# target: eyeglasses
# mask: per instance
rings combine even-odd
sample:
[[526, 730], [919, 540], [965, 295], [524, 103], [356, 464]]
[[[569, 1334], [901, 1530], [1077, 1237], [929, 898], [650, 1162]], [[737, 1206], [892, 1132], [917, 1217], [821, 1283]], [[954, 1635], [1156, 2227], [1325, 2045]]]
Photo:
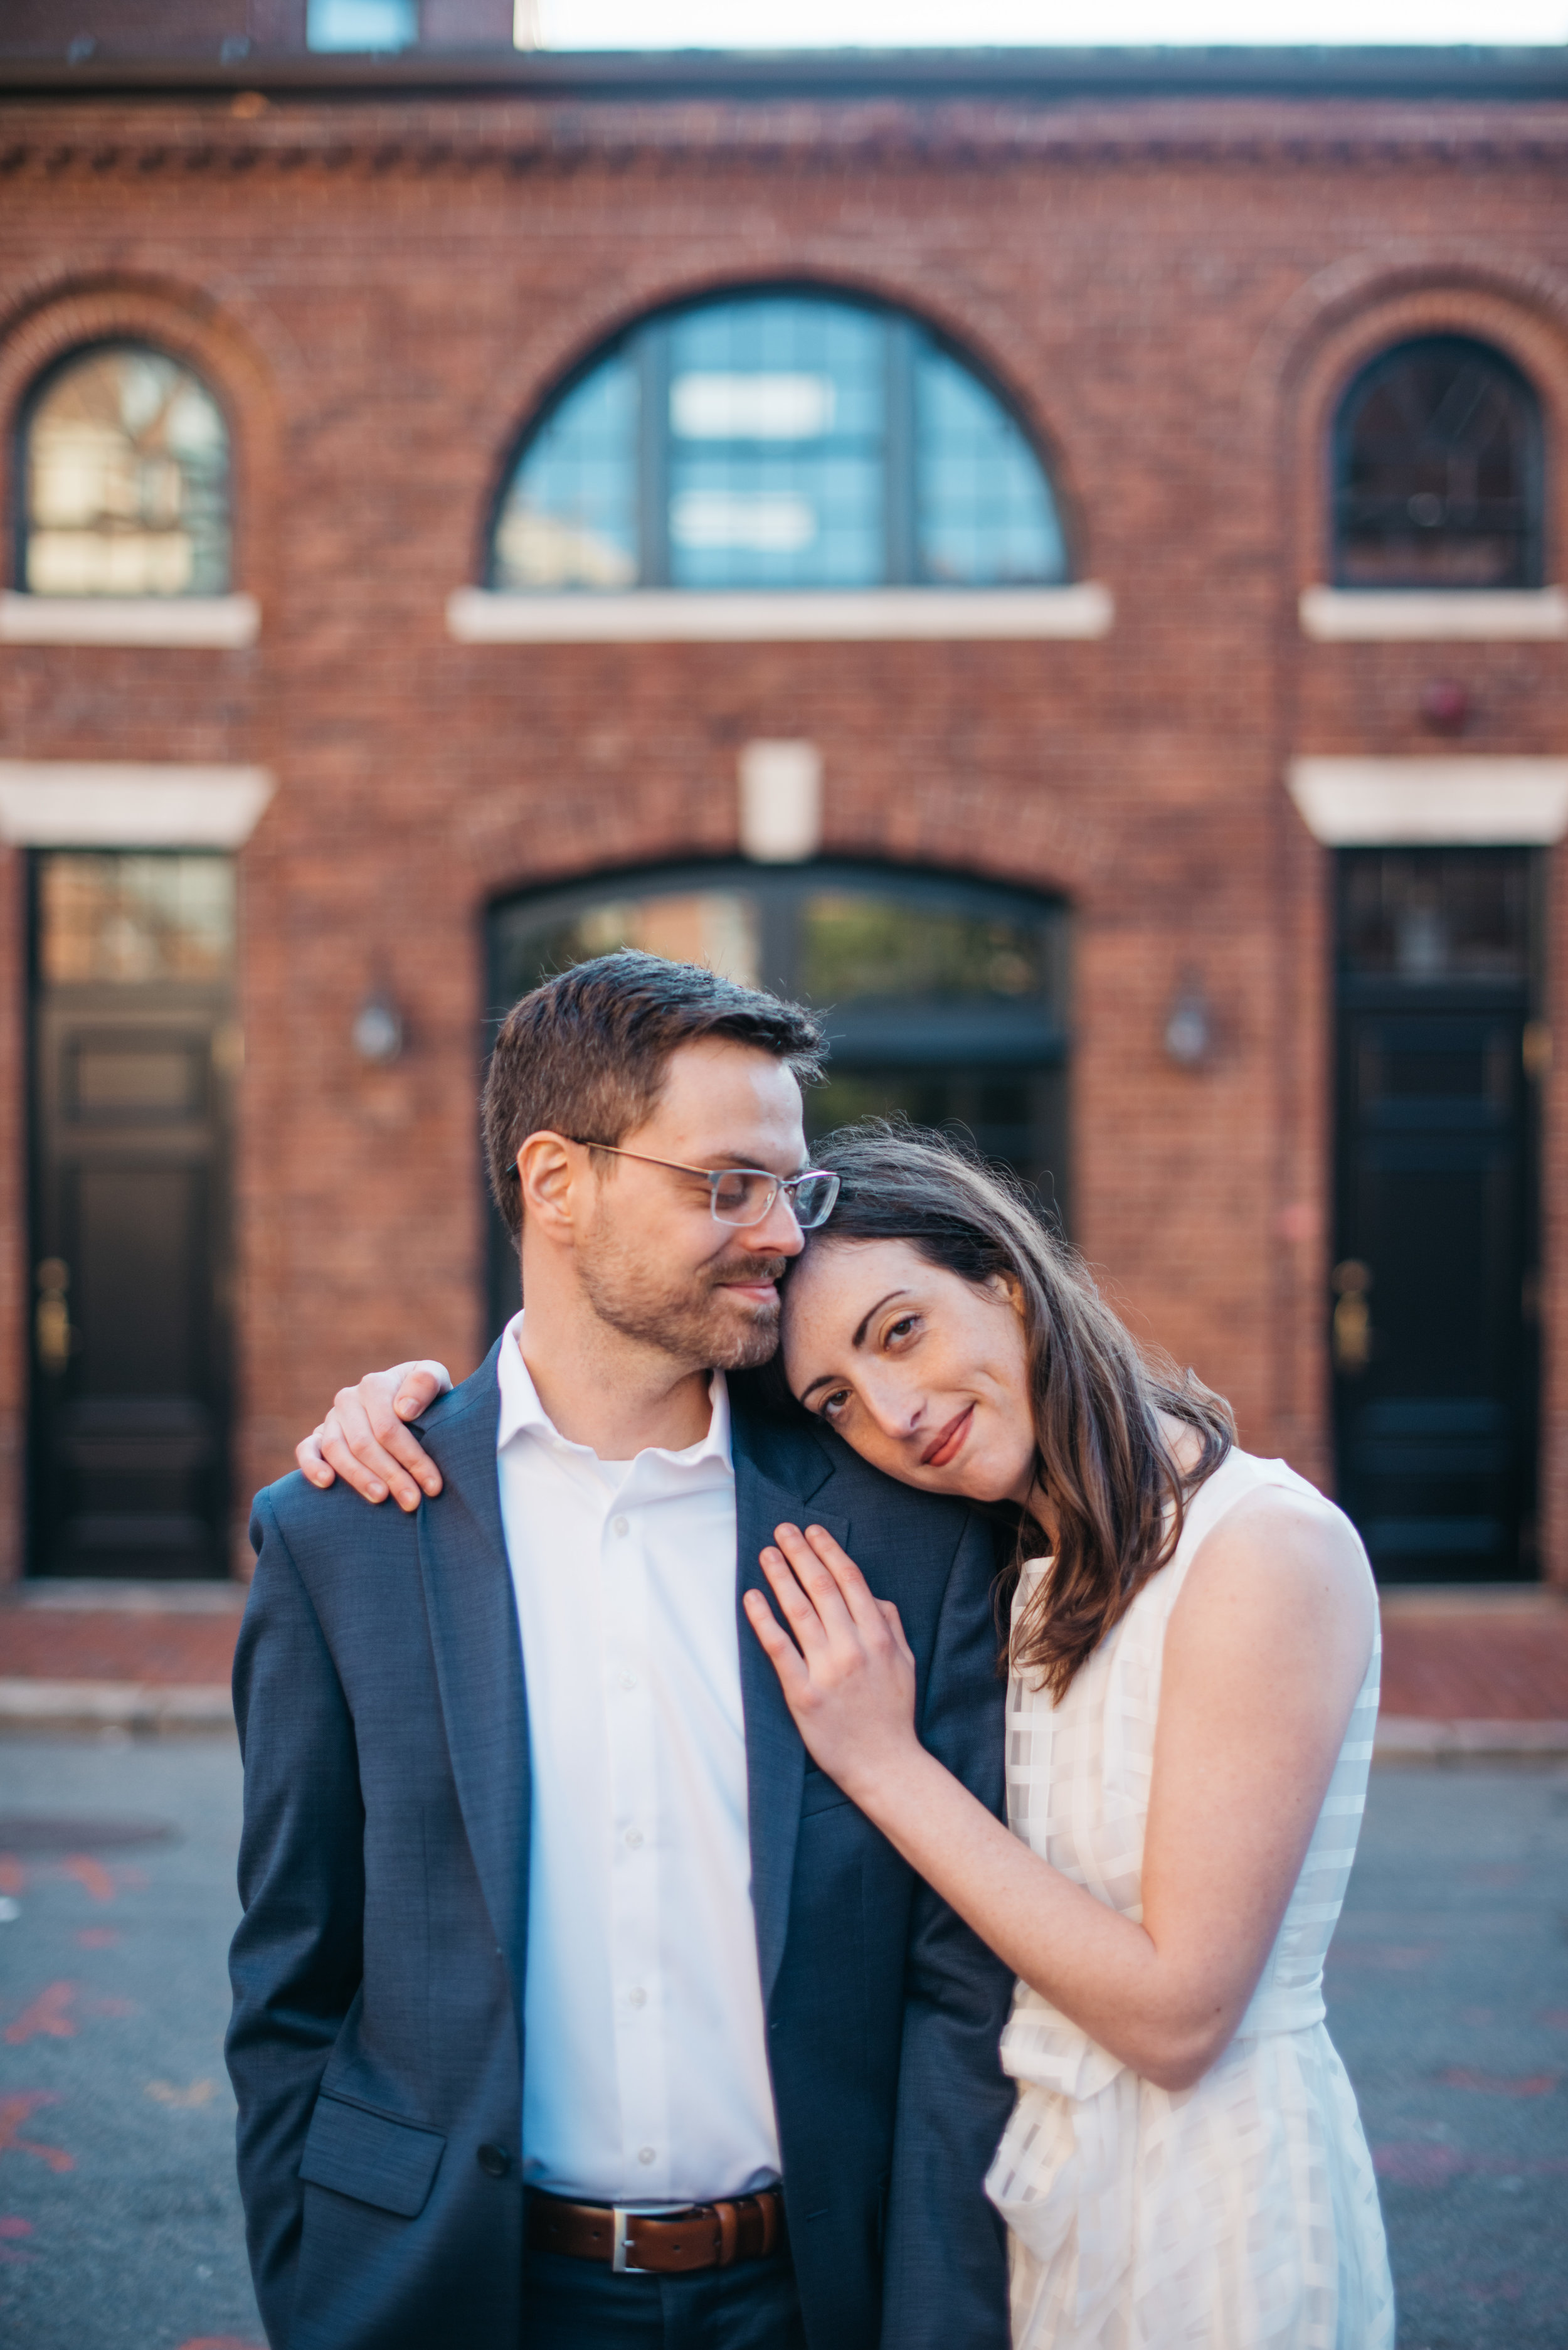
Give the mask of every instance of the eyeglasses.
[[580, 1138], [566, 1138], [581, 1147], [604, 1151], [698, 1178], [709, 1186], [711, 1214], [719, 1223], [743, 1229], [764, 1222], [782, 1191], [802, 1232], [821, 1227], [831, 1212], [840, 1190], [840, 1177], [827, 1170], [809, 1170], [784, 1179], [765, 1170], [742, 1168], [705, 1170], [663, 1160]]

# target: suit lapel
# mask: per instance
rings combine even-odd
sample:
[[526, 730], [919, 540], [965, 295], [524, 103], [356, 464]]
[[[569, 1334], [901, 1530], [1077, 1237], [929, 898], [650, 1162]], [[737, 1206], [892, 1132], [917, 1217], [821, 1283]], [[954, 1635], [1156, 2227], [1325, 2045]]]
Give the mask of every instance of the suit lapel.
[[419, 1555], [445, 1728], [464, 1824], [496, 1938], [511, 1963], [520, 2008], [525, 1943], [530, 1783], [525, 1692], [514, 1600], [500, 1514], [496, 1445], [500, 1401], [494, 1348], [482, 1367], [418, 1431], [442, 1472], [444, 1491], [434, 1503], [422, 1502], [418, 1513]]
[[737, 1510], [737, 1608], [748, 1776], [748, 1802], [753, 1904], [764, 2008], [770, 1999], [784, 1952], [806, 1756], [773, 1668], [744, 1616], [742, 1601], [747, 1589], [769, 1590], [757, 1561], [781, 1522], [823, 1523], [846, 1549], [850, 1546], [850, 1523], [821, 1505], [815, 1496], [833, 1480], [832, 1465], [806, 1431], [787, 1430], [788, 1449], [796, 1458], [779, 1466], [788, 1483], [763, 1466], [753, 1449], [755, 1425], [738, 1412], [733, 1435]]

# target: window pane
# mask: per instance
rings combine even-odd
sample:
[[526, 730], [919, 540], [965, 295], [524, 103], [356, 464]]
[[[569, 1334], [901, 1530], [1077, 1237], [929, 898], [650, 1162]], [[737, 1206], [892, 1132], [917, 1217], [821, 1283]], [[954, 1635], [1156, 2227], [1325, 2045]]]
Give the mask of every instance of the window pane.
[[171, 979], [222, 982], [231, 973], [234, 929], [234, 865], [223, 856], [64, 853], [45, 854], [38, 859], [38, 950], [41, 978], [50, 985], [108, 982], [130, 983]]
[[1343, 851], [1339, 860], [1340, 961], [1346, 977], [1398, 979], [1438, 984], [1449, 980], [1489, 980], [1522, 984], [1529, 977], [1530, 852], [1521, 849]]
[[417, 38], [416, 0], [307, 0], [307, 46], [314, 50], [366, 52], [398, 49], [414, 44]]
[[1336, 447], [1337, 577], [1342, 585], [1365, 587], [1511, 588], [1539, 585], [1539, 423], [1529, 387], [1498, 355], [1456, 338], [1434, 338], [1405, 346], [1375, 363], [1353, 387], [1341, 411]]
[[211, 395], [190, 372], [164, 355], [131, 346], [96, 349], [66, 368], [46, 389], [28, 422], [25, 583], [32, 594], [154, 596], [220, 594], [229, 587], [228, 443], [223, 420]]
[[971, 912], [948, 911], [883, 896], [834, 891], [814, 894], [802, 909], [801, 985], [809, 1002], [836, 1005], [873, 998], [934, 1001], [1020, 1000], [1050, 993], [1054, 976], [1049, 961], [1054, 931]]
[[985, 386], [951, 357], [931, 344], [923, 344], [916, 359], [919, 563], [922, 578], [935, 585], [1002, 586], [1058, 582], [1066, 577], [1064, 547], [1054, 501], [1038, 460], [1021, 430]]
[[670, 581], [683, 588], [856, 588], [877, 584], [886, 576], [884, 486], [886, 330], [881, 317], [844, 305], [796, 296], [764, 296], [703, 307], [674, 320], [669, 328], [669, 527]]
[[551, 974], [622, 947], [631, 947], [674, 961], [702, 964], [747, 986], [760, 985], [759, 927], [756, 906], [748, 897], [735, 891], [711, 890], [632, 897], [601, 901], [566, 921], [545, 920], [516, 931], [507, 942], [505, 983], [513, 997], [523, 994]]
[[494, 538], [493, 585], [497, 589], [623, 588], [634, 583], [638, 567], [637, 500], [638, 390], [634, 363], [623, 353], [602, 363], [563, 400], [533, 441], [505, 496]]

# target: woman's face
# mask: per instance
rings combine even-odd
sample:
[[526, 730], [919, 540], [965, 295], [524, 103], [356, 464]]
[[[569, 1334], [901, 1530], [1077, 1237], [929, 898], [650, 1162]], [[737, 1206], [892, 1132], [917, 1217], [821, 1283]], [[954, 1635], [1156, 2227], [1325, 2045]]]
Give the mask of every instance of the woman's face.
[[930, 1263], [902, 1241], [815, 1243], [791, 1273], [785, 1287], [782, 1356], [790, 1390], [805, 1409], [836, 1430], [867, 1461], [909, 1485], [991, 1502], [1027, 1500], [1033, 1481], [1035, 1445], [1028, 1394], [1025, 1336], [1021, 1313], [1002, 1281], [978, 1287]]

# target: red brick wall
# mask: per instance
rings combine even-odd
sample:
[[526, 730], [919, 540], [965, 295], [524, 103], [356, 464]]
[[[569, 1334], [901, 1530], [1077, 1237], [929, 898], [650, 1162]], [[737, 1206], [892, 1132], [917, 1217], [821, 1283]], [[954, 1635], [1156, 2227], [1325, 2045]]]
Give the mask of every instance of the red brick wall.
[[[1562, 647], [1307, 646], [1294, 619], [1298, 588], [1321, 574], [1321, 449], [1334, 395], [1365, 352], [1417, 323], [1468, 327], [1514, 349], [1540, 388], [1560, 444], [1568, 396], [1568, 219], [1560, 199], [1568, 108], [1218, 101], [1026, 108], [380, 100], [351, 107], [286, 98], [248, 117], [217, 96], [175, 102], [0, 102], [0, 445], [41, 359], [109, 315], [192, 352], [228, 407], [240, 464], [238, 578], [265, 606], [260, 645], [242, 654], [12, 649], [0, 657], [0, 725], [7, 755], [264, 760], [280, 788], [244, 859], [241, 1484], [275, 1474], [339, 1378], [411, 1350], [475, 1359], [482, 1235], [473, 1118], [482, 910], [499, 890], [644, 859], [734, 848], [736, 746], [750, 736], [811, 735], [825, 754], [828, 849], [989, 873], [1067, 891], [1077, 909], [1073, 1186], [1078, 1236], [1136, 1323], [1234, 1397], [1247, 1442], [1325, 1477], [1326, 990], [1323, 866], [1281, 784], [1293, 752], [1430, 750], [1417, 700], [1432, 673], [1461, 677], [1479, 713], [1460, 749], [1561, 749], [1568, 689]], [[646, 306], [711, 286], [807, 276], [910, 304], [972, 349], [1007, 388], [1053, 456], [1084, 573], [1112, 586], [1117, 623], [1101, 642], [953, 646], [461, 647], [445, 633], [443, 598], [475, 575], [488, 502], [519, 428], [562, 369]], [[358, 1001], [386, 975], [410, 1015], [410, 1051], [389, 1072], [362, 1070], [348, 1033]], [[1201, 1073], [1176, 1070], [1160, 1047], [1170, 996], [1192, 969], [1218, 1011], [1220, 1050]], [[0, 1275], [0, 1426], [14, 1426], [26, 1338], [20, 1288]], [[1568, 1575], [1568, 1450], [1552, 1387], [1551, 1557]], [[1568, 1326], [1555, 1207], [1551, 1211], [1549, 1328]], [[17, 1023], [16, 959], [1, 964], [0, 1061]], [[20, 1198], [11, 1162], [0, 1170], [0, 1216]]]

